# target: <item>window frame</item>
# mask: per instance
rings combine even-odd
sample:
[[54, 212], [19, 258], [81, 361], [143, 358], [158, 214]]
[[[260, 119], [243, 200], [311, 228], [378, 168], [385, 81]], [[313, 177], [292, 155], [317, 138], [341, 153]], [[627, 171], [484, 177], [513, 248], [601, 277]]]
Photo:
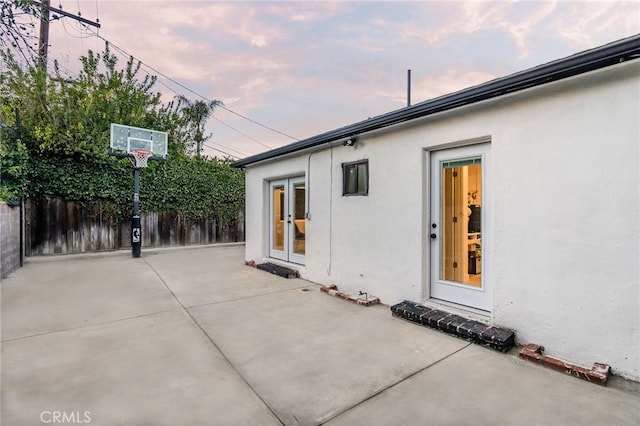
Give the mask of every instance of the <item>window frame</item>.
[[[343, 188], [342, 195], [345, 196], [368, 196], [369, 186], [369, 160], [367, 159], [352, 162], [344, 163], [342, 165], [343, 181], [342, 190]], [[348, 169], [352, 169], [350, 168], [354, 168], [356, 174], [355, 181], [355, 192], [347, 192], [348, 184], [348, 175], [349, 177]], [[364, 165], [365, 174], [364, 179], [364, 190], [359, 190], [359, 166], [361, 166]]]

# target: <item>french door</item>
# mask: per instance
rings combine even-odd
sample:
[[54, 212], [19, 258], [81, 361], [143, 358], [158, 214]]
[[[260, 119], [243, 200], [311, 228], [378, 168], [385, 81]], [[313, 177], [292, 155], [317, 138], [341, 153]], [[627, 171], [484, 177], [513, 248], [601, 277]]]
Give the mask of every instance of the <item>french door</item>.
[[306, 202], [306, 189], [304, 176], [292, 178], [270, 181], [269, 244], [269, 257], [304, 265], [306, 245], [306, 224], [305, 220]]
[[430, 297], [487, 311], [491, 311], [491, 283], [489, 255], [491, 229], [487, 229], [490, 225], [490, 147], [489, 143], [458, 148], [432, 152], [430, 156], [430, 219], [429, 236], [431, 240], [430, 277]]

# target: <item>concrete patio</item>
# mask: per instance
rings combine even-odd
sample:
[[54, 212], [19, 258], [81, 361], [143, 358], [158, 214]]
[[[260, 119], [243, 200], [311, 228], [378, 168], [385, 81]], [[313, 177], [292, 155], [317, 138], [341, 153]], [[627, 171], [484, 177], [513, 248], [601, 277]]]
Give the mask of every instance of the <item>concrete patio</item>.
[[362, 307], [322, 293], [318, 285], [301, 279], [284, 279], [244, 265], [242, 245], [222, 245], [197, 248], [144, 250], [142, 258], [132, 259], [129, 252], [29, 259], [26, 266], [1, 282], [2, 358], [0, 419], [3, 425], [30, 425], [53, 422], [54, 416], [69, 423], [88, 423], [98, 425], [428, 425], [433, 424], [472, 425], [640, 425], [640, 394], [636, 385], [619, 380], [605, 388], [521, 361], [514, 353], [502, 354], [393, 317], [388, 306]]

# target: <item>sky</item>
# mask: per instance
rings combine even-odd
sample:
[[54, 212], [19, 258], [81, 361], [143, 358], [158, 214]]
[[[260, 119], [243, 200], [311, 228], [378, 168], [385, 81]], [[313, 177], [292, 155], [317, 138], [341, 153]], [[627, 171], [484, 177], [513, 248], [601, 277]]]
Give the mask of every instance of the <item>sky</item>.
[[51, 0], [51, 5], [100, 23], [100, 29], [82, 25], [67, 17], [50, 24], [49, 62], [57, 59], [63, 71], [73, 74], [79, 69], [79, 57], [90, 49], [100, 53], [108, 39], [123, 66], [130, 55], [143, 62], [143, 72], [159, 77], [154, 90], [161, 92], [166, 103], [179, 94], [193, 100], [205, 99], [222, 101], [225, 108], [216, 108], [206, 127], [212, 136], [204, 150], [207, 155], [246, 157], [407, 106], [407, 70], [411, 69], [411, 100], [414, 104], [640, 33], [640, 1], [413, 1], [234, 1]]

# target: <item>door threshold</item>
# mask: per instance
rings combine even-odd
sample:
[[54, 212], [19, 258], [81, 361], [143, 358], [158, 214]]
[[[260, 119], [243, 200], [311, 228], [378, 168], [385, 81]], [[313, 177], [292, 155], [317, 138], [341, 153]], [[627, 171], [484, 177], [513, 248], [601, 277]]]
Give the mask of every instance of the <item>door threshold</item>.
[[439, 299], [432, 299], [434, 298], [423, 301], [422, 305], [436, 309], [443, 309], [465, 316], [485, 322], [489, 321], [492, 317], [492, 312], [484, 310]]

